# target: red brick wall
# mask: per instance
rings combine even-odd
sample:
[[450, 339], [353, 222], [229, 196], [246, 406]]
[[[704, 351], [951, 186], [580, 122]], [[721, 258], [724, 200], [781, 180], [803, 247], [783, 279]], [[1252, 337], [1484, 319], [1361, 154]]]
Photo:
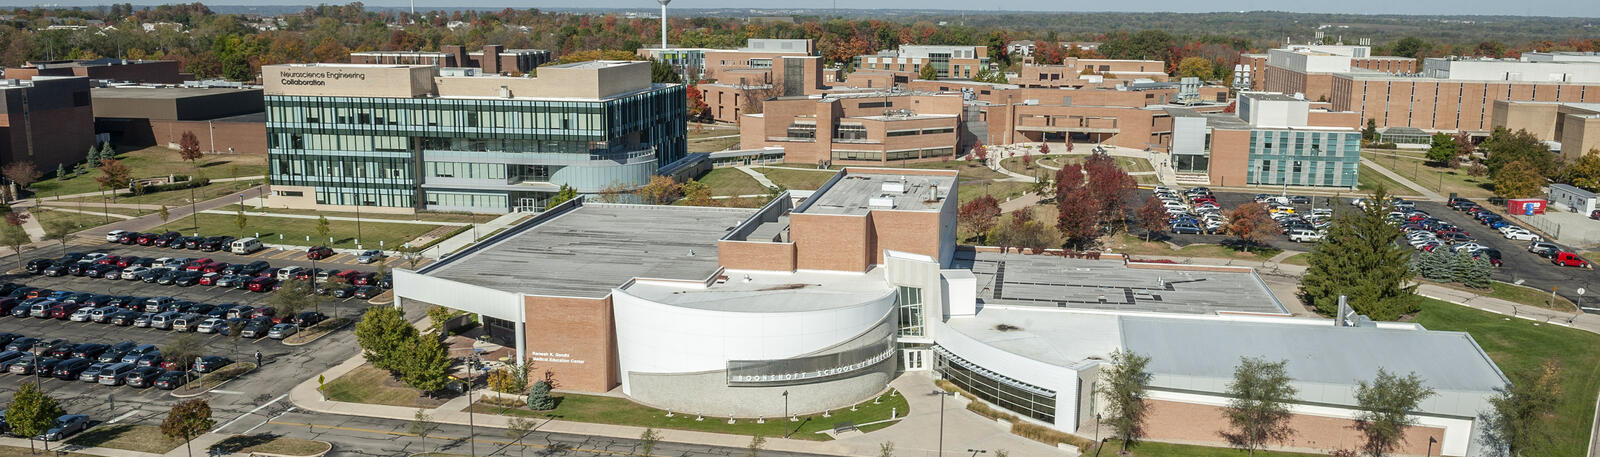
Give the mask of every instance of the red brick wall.
[[872, 236], [873, 263], [881, 264], [885, 262], [883, 251], [890, 250], [925, 255], [935, 258], [940, 258], [939, 213], [883, 210], [875, 210], [870, 213]]
[[547, 371], [552, 372], [558, 388], [597, 393], [605, 392], [618, 385], [614, 323], [611, 299], [527, 296], [525, 300], [527, 320], [525, 332], [526, 347], [539, 375]]
[[869, 250], [873, 247], [869, 235], [869, 222], [866, 216], [800, 214], [791, 214], [791, 234], [796, 250], [796, 265], [798, 269], [864, 272], [875, 258]]
[[1249, 164], [1249, 130], [1233, 130], [1215, 129], [1212, 134], [1211, 159], [1209, 166], [1209, 176], [1211, 185], [1224, 186], [1242, 186], [1246, 183], [1247, 171]]
[[718, 248], [719, 263], [726, 269], [739, 269], [773, 271], [794, 271], [796, 264], [796, 254], [795, 245], [790, 243], [755, 242], [751, 241], [719, 241]]
[[264, 123], [242, 122], [174, 121], [150, 120], [151, 136], [158, 146], [177, 145], [185, 131], [191, 131], [195, 134], [203, 151], [208, 152], [227, 152], [232, 148], [232, 153], [251, 154], [266, 154], [267, 144]]
[[[1226, 430], [1227, 422], [1220, 407], [1158, 400], [1150, 400], [1146, 428], [1147, 437], [1154, 440], [1197, 442], [1224, 446], [1226, 442], [1219, 434]], [[1347, 449], [1359, 449], [1362, 440], [1351, 419], [1304, 415], [1295, 415], [1290, 420], [1290, 427], [1296, 432], [1283, 445], [1294, 447], [1328, 450]], [[1405, 442], [1394, 453], [1402, 455], [1422, 455], [1429, 451], [1429, 437], [1443, 443], [1443, 429], [1426, 427], [1409, 427], [1405, 434]], [[1438, 455], [1439, 447], [1436, 443], [1432, 448], [1433, 455]]]

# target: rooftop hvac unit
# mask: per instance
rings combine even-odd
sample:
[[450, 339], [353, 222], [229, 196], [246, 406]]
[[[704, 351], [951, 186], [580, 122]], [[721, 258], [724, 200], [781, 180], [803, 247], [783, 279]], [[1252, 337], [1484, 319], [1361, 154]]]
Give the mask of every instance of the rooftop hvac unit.
[[882, 183], [881, 188], [882, 191], [888, 193], [904, 193], [906, 189], [905, 183], [901, 181], [887, 181]]
[[894, 209], [894, 199], [888, 195], [884, 195], [882, 196], [869, 199], [868, 204], [870, 208], [879, 209]]

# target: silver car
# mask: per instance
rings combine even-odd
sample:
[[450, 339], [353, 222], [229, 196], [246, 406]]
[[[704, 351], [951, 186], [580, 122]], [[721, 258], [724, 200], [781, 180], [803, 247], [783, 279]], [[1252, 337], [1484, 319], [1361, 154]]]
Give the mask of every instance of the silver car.
[[368, 264], [386, 258], [386, 254], [380, 250], [368, 250], [359, 254], [356, 260], [362, 264]]

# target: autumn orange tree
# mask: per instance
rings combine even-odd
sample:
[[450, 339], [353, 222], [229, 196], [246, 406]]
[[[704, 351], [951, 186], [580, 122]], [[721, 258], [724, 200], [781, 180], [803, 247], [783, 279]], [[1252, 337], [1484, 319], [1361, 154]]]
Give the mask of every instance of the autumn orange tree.
[[1246, 242], [1243, 248], [1247, 253], [1250, 245], [1258, 245], [1273, 233], [1277, 231], [1279, 226], [1268, 214], [1264, 207], [1260, 203], [1249, 202], [1240, 205], [1230, 212], [1229, 219], [1228, 232]]

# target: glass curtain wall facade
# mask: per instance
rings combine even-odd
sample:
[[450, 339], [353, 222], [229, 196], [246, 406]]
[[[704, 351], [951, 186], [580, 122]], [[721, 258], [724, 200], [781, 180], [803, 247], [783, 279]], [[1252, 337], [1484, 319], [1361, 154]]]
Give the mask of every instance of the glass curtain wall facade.
[[1255, 185], [1273, 185], [1351, 187], [1357, 186], [1357, 176], [1359, 163], [1360, 133], [1352, 131], [1327, 132], [1294, 130], [1252, 130], [1250, 133], [1248, 183]]
[[945, 379], [982, 400], [1014, 413], [1050, 424], [1055, 424], [1056, 406], [1056, 392], [1002, 376], [940, 349], [935, 351], [935, 370]]
[[[600, 100], [579, 101], [512, 99], [395, 98], [318, 96], [265, 96], [270, 170], [273, 184], [314, 187], [318, 204], [426, 209], [430, 205], [447, 206], [454, 210], [509, 211], [514, 199], [537, 198], [518, 191], [537, 190], [548, 193], [565, 183], [584, 190], [612, 186], [628, 188], [644, 185], [652, 172], [609, 173], [589, 171], [571, 176], [624, 178], [627, 182], [559, 182], [563, 166], [581, 166], [589, 168], [655, 166], [682, 158], [686, 153], [683, 86], [664, 84], [646, 92]], [[438, 189], [440, 196], [423, 195], [422, 186], [429, 184], [461, 185], [461, 189]]]

